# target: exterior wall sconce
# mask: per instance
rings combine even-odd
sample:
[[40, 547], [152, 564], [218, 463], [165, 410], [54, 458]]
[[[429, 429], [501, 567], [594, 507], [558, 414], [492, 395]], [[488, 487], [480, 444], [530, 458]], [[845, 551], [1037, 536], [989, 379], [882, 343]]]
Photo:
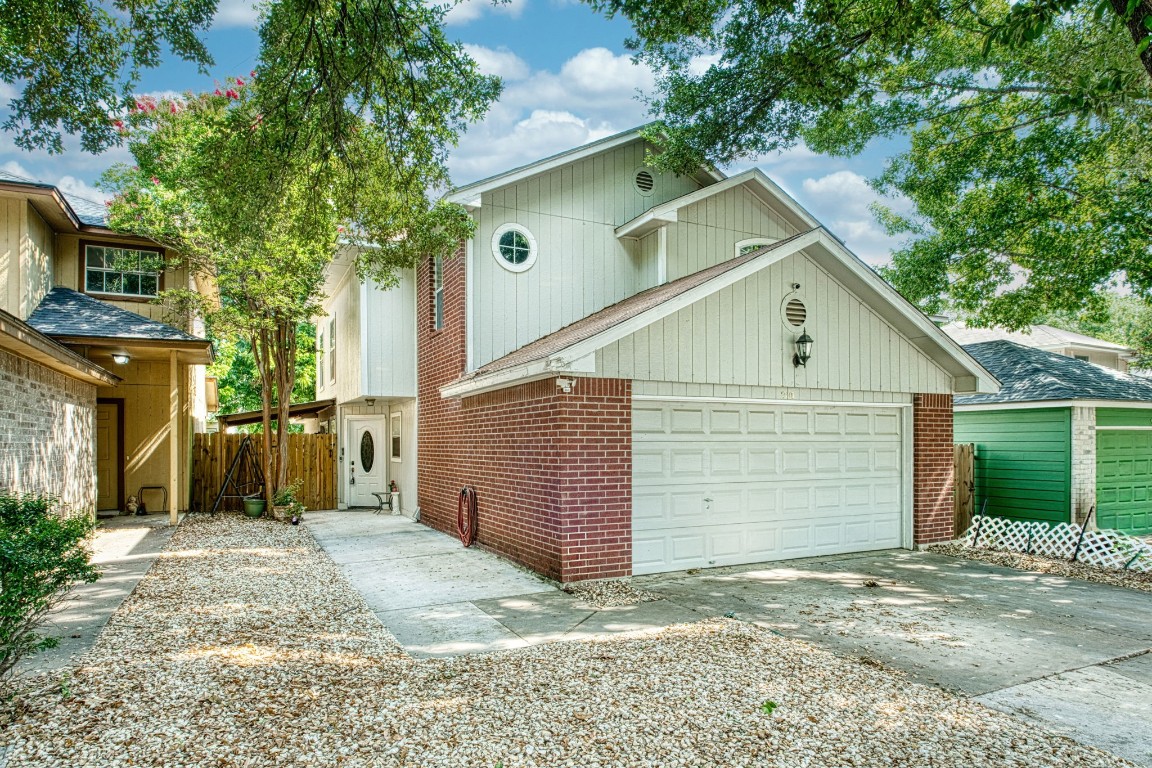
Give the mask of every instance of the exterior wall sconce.
[[117, 353], [112, 355], [112, 359], [116, 364], [121, 365], [127, 364], [130, 360], [130, 356], [125, 353]]
[[798, 367], [805, 366], [811, 356], [811, 352], [813, 344], [813, 339], [804, 330], [799, 338], [794, 342], [795, 350], [793, 361], [794, 367]]
[[373, 397], [368, 397], [370, 398], [365, 398], [365, 403], [367, 407], [373, 407], [377, 399]]
[[575, 384], [575, 380], [566, 378], [556, 378], [556, 384], [563, 394], [570, 394], [572, 391]]

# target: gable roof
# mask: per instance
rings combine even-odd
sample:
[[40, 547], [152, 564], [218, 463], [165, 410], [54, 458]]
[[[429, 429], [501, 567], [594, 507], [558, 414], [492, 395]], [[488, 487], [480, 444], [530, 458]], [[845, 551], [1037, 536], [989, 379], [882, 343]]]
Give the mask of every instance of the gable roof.
[[801, 250], [816, 258], [833, 278], [850, 285], [860, 299], [871, 306], [911, 342], [953, 376], [957, 392], [994, 392], [998, 386], [995, 378], [928, 319], [822, 227], [815, 227], [786, 239], [636, 294], [530, 343], [465, 375], [440, 389], [443, 397], [464, 397], [566, 372], [588, 372], [588, 360], [596, 351], [725, 288]]
[[967, 345], [963, 348], [1001, 381], [1000, 392], [959, 396], [955, 400], [956, 406], [1004, 403], [1085, 400], [1152, 401], [1152, 380], [1129, 374], [1081, 360], [1004, 340]]
[[[642, 139], [641, 131], [647, 126], [640, 126], [591, 142], [453, 189], [444, 197], [447, 201], [467, 206], [476, 207], [480, 205], [480, 198], [486, 192], [518, 182], [580, 160]], [[713, 180], [725, 179], [724, 173], [714, 169], [701, 169]]]
[[210, 343], [168, 324], [153, 320], [68, 288], [56, 287], [49, 291], [27, 321], [30, 326], [48, 336], [62, 338], [105, 339], [127, 341], [156, 341], [182, 343], [205, 347]]
[[114, 385], [121, 381], [119, 377], [40, 332], [7, 311], [0, 309], [0, 349], [11, 352], [76, 379], [97, 385]]
[[780, 212], [787, 221], [799, 230], [804, 230], [819, 227], [820, 223], [801, 205], [758, 168], [753, 168], [667, 202], [655, 206], [615, 229], [617, 238], [639, 238], [668, 223], [677, 221], [679, 210], [739, 186], [747, 186], [766, 205], [773, 208], [784, 208]]
[[962, 345], [966, 345], [999, 340], [1010, 341], [1020, 345], [1042, 349], [1064, 348], [1068, 346], [1077, 346], [1117, 352], [1122, 355], [1131, 354], [1135, 351], [1126, 346], [1044, 324], [1034, 325], [1019, 331], [1011, 331], [1000, 328], [971, 328], [962, 323], [953, 322], [943, 326], [943, 330]]

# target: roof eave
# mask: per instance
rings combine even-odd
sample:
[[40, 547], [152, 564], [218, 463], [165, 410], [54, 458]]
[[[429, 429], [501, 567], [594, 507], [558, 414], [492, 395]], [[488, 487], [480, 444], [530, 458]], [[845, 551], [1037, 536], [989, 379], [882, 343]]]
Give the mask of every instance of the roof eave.
[[64, 346], [57, 341], [41, 333], [18, 318], [0, 309], [0, 347], [40, 364], [74, 378], [96, 385], [115, 385], [121, 381], [119, 377]]

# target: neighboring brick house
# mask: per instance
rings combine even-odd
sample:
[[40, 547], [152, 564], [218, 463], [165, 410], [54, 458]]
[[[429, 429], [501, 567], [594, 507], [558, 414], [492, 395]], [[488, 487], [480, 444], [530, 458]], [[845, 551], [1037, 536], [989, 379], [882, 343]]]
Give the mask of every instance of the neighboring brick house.
[[[389, 293], [353, 280], [349, 260], [333, 274], [327, 318], [344, 331], [321, 346], [338, 359], [325, 386], [353, 386], [337, 404], [360, 421], [331, 425], [346, 436], [342, 483], [361, 476], [363, 433], [374, 428], [404, 455], [374, 482], [398, 481], [406, 510], [438, 530], [455, 531], [460, 488], [474, 486], [479, 502], [478, 543], [555, 579], [567, 581], [896, 547], [952, 538], [952, 394], [997, 391], [994, 378], [758, 170], [727, 178], [713, 170], [682, 177], [645, 166], [647, 144], [630, 131], [456, 190], [449, 198], [469, 208], [477, 231], [452, 257], [428, 259]], [[382, 416], [408, 409], [400, 446]], [[349, 483], [346, 504], [359, 492]]]
[[193, 284], [178, 270], [156, 270], [153, 256], [164, 255], [155, 243], [114, 233], [104, 225], [102, 207], [66, 197], [54, 186], [0, 173], [0, 491], [52, 495], [68, 513], [124, 512], [127, 496], [143, 494], [151, 512], [167, 511], [172, 519], [186, 506], [191, 433], [204, 428], [206, 401], [205, 365], [212, 358], [209, 341], [162, 321], [161, 308], [150, 301], [163, 286]]

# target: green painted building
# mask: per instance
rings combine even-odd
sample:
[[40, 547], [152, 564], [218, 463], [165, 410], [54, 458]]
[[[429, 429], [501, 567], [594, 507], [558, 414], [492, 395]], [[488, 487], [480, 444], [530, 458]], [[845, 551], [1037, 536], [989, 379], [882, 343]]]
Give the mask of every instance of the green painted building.
[[1051, 523], [1083, 521], [1092, 507], [1096, 506], [1095, 525], [1141, 535], [1152, 534], [1152, 381], [1081, 360], [1001, 340], [964, 346], [966, 350], [1002, 382], [997, 394], [964, 396], [955, 398], [954, 442], [975, 444], [976, 509], [991, 515]]

